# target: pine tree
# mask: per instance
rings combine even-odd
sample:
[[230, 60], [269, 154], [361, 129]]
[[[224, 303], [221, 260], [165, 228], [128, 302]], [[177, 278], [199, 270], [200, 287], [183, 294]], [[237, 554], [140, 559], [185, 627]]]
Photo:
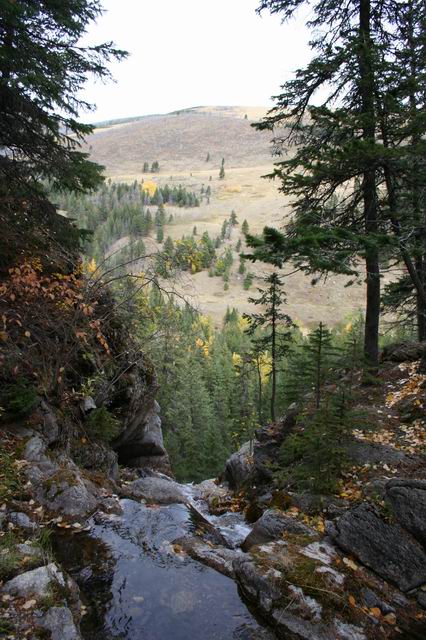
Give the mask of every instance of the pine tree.
[[164, 238], [164, 230], [162, 226], [161, 226], [157, 228], [157, 232], [156, 237], [157, 242], [161, 244], [163, 242]]
[[233, 209], [230, 216], [229, 222], [231, 226], [237, 226], [238, 224], [237, 216], [235, 211]]
[[224, 166], [225, 162], [224, 158], [222, 158], [221, 165], [219, 173], [219, 179], [224, 179], [225, 177], [225, 170]]
[[148, 173], [149, 171], [149, 163], [146, 161], [145, 160], [143, 167], [143, 173]]
[[283, 289], [283, 282], [279, 274], [275, 272], [264, 278], [265, 288], [258, 288], [259, 298], [249, 298], [249, 302], [256, 305], [260, 305], [265, 309], [259, 314], [243, 314], [250, 324], [249, 331], [250, 335], [254, 336], [254, 340], [262, 350], [271, 349], [271, 380], [272, 384], [271, 397], [271, 420], [275, 421], [277, 375], [280, 361], [288, 351], [292, 336], [290, 330], [293, 325], [291, 318], [280, 310], [286, 301]]
[[244, 235], [248, 234], [249, 230], [249, 226], [248, 223], [246, 219], [245, 218], [242, 224], [241, 229], [241, 230]]
[[99, 0], [68, 0], [65, 4], [52, 0], [41, 2], [2, 2], [0, 22], [0, 49], [1, 69], [0, 98], [0, 146], [2, 150], [0, 168], [0, 193], [13, 195], [44, 192], [42, 181], [58, 189], [89, 191], [102, 182], [100, 166], [89, 160], [89, 154], [82, 150], [82, 139], [93, 131], [92, 126], [77, 121], [79, 111], [90, 106], [81, 97], [83, 88], [89, 76], [104, 80], [111, 77], [105, 62], [122, 59], [128, 54], [115, 48], [112, 42], [91, 47], [84, 44], [84, 37], [89, 27], [103, 13]]
[[[381, 207], [380, 193], [381, 185], [386, 182], [384, 169], [389, 161], [381, 131], [381, 113], [385, 110], [387, 122], [393, 120], [391, 94], [387, 85], [398, 48], [394, 41], [395, 13], [392, 0], [351, 0], [344, 5], [332, 0], [327, 3], [317, 3], [309, 26], [320, 35], [313, 37], [311, 45], [316, 54], [305, 69], [298, 70], [295, 79], [285, 83], [272, 114], [259, 124], [257, 128], [289, 127], [288, 134], [280, 138], [278, 145], [286, 146], [297, 141], [299, 147], [294, 156], [276, 164], [274, 175], [281, 180], [281, 190], [295, 198], [293, 220], [288, 226], [284, 235], [269, 229], [264, 230], [264, 247], [258, 245], [259, 255], [279, 265], [288, 258], [309, 273], [323, 274], [332, 271], [358, 278], [358, 261], [362, 256], [365, 266], [367, 294], [364, 349], [367, 366], [373, 373], [378, 367], [378, 338], [380, 307], [380, 275], [379, 256], [383, 246], [389, 246], [389, 212]], [[285, 20], [291, 18], [298, 7], [306, 2], [293, 0], [262, 0], [259, 10], [268, 9], [273, 13], [282, 13]], [[311, 101], [312, 93], [327, 85], [325, 98], [320, 106], [312, 106]]]

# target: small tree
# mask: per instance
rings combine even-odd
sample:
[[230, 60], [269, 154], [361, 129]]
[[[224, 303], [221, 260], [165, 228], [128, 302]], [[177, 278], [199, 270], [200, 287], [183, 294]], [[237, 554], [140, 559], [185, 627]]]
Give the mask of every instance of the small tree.
[[249, 230], [249, 226], [248, 223], [246, 219], [245, 218], [242, 224], [241, 229], [241, 230], [244, 235], [248, 234]]
[[210, 160], [210, 153], [208, 152], [207, 151], [206, 160], [204, 161], [209, 162]]
[[231, 225], [232, 226], [236, 226], [239, 224], [237, 218], [237, 216], [235, 210], [232, 210], [229, 221]]
[[224, 158], [222, 158], [221, 165], [219, 173], [219, 179], [224, 179], [225, 177], [225, 170], [224, 166], [225, 162]]
[[149, 171], [149, 163], [146, 161], [145, 160], [143, 167], [143, 173], [148, 173]]
[[271, 397], [271, 419], [275, 422], [276, 388], [279, 361], [288, 351], [292, 337], [290, 329], [294, 326], [291, 317], [281, 311], [281, 307], [286, 301], [282, 278], [275, 272], [265, 278], [266, 288], [257, 288], [260, 294], [259, 298], [249, 298], [250, 303], [264, 307], [263, 313], [243, 314], [249, 322], [248, 333], [253, 336], [254, 340], [262, 350], [271, 349], [271, 380], [272, 384]]
[[253, 283], [253, 275], [251, 272], [247, 272], [243, 282], [243, 287], [246, 291], [250, 289]]

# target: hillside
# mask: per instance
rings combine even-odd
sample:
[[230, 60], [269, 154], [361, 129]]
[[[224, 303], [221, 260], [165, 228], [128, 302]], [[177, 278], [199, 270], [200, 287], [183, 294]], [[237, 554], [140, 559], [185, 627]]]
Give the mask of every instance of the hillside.
[[[256, 131], [250, 125], [266, 112], [265, 107], [198, 107], [164, 115], [155, 115], [98, 127], [87, 140], [92, 158], [106, 167], [106, 175], [115, 181], [151, 180], [158, 184], [182, 184], [190, 191], [200, 193], [203, 186], [211, 188], [210, 203], [205, 198], [197, 208], [185, 209], [167, 206], [168, 214], [173, 213], [173, 223], [165, 226], [165, 237], [170, 235], [174, 240], [191, 234], [195, 225], [199, 236], [207, 230], [211, 237], [219, 236], [223, 221], [235, 210], [240, 226], [233, 229], [228, 244], [234, 247], [241, 236], [240, 227], [244, 218], [248, 221], [250, 232], [260, 232], [265, 225], [281, 225], [288, 212], [287, 201], [277, 190], [277, 184], [261, 177], [271, 171], [273, 163], [269, 133]], [[311, 326], [319, 319], [333, 325], [362, 306], [364, 295], [363, 287], [344, 288], [345, 279], [333, 276], [331, 285], [310, 287], [308, 279], [300, 274], [292, 274], [287, 281], [289, 312], [303, 325]], [[242, 278], [238, 273], [238, 253], [234, 251], [234, 263], [228, 291], [224, 291], [222, 279], [209, 277], [205, 271], [186, 278], [181, 288], [201, 310], [211, 315], [216, 322], [220, 321], [228, 306], [238, 308], [242, 313], [250, 309], [247, 299], [249, 293], [243, 289]], [[160, 162], [159, 174], [143, 174], [143, 163]], [[257, 264], [249, 267], [255, 277], [264, 273], [266, 266]], [[221, 158], [225, 158], [225, 179], [219, 180]]]

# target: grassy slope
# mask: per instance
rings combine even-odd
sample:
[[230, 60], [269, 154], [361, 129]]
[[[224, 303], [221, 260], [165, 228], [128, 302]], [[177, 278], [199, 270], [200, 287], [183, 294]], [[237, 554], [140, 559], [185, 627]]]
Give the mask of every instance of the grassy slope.
[[[199, 107], [175, 114], [145, 117], [140, 120], [97, 129], [88, 141], [93, 159], [106, 166], [106, 174], [114, 180], [151, 179], [158, 183], [183, 184], [189, 189], [199, 193], [202, 184], [211, 186], [212, 193], [209, 206], [205, 200], [199, 208], [189, 209], [167, 208], [175, 217], [174, 223], [165, 227], [165, 234], [175, 239], [191, 233], [195, 224], [200, 236], [206, 229], [212, 237], [219, 235], [223, 220], [235, 209], [240, 223], [246, 217], [252, 232], [260, 232], [265, 224], [281, 226], [288, 214], [288, 202], [277, 190], [277, 184], [260, 177], [271, 171], [273, 160], [271, 156], [270, 134], [257, 132], [249, 125], [266, 113], [262, 107]], [[311, 287], [309, 279], [300, 274], [294, 274], [287, 279], [288, 304], [290, 314], [304, 325], [312, 325], [320, 319], [331, 325], [363, 306], [364, 288], [360, 286], [344, 288], [345, 279], [333, 276], [325, 286]], [[246, 298], [254, 293], [254, 288], [249, 292], [243, 291], [242, 277], [237, 274], [238, 258], [236, 252], [229, 290], [225, 293], [221, 278], [209, 278], [206, 272], [187, 277], [181, 285], [185, 294], [193, 296], [193, 302], [219, 322], [228, 307], [236, 306], [241, 312], [251, 310]], [[143, 162], [159, 161], [161, 170], [158, 175], [142, 175]], [[247, 267], [258, 276], [267, 270], [263, 264]], [[225, 180], [218, 179], [221, 158], [225, 159]], [[234, 247], [241, 234], [238, 228], [233, 231], [230, 242]], [[210, 153], [210, 161], [206, 162], [206, 153]]]

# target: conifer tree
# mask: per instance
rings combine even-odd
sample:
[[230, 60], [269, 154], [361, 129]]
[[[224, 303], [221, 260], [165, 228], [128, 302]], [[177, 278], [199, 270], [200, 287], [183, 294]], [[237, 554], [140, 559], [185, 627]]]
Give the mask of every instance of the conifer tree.
[[248, 223], [246, 219], [245, 218], [242, 224], [241, 229], [241, 230], [244, 235], [248, 234], [249, 230], [249, 226]]
[[225, 162], [224, 158], [222, 158], [221, 165], [219, 173], [219, 179], [224, 179], [225, 177], [225, 170], [224, 166]]
[[266, 288], [258, 288], [259, 298], [249, 298], [249, 302], [256, 305], [261, 305], [264, 309], [262, 313], [244, 314], [245, 318], [250, 322], [249, 333], [262, 350], [270, 349], [271, 355], [271, 380], [272, 384], [271, 395], [271, 420], [275, 421], [277, 374], [280, 360], [288, 351], [291, 338], [291, 328], [293, 324], [291, 318], [280, 310], [286, 301], [283, 289], [283, 282], [278, 273], [275, 272], [264, 278]]

